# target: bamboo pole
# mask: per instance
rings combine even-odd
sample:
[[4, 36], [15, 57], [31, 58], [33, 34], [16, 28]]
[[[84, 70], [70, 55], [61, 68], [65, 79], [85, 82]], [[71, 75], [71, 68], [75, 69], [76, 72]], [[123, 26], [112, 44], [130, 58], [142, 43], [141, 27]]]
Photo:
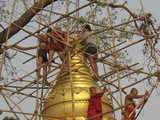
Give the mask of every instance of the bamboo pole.
[[[41, 73], [41, 69], [39, 69], [38, 58], [38, 50], [37, 48], [36, 56], [37, 70], [38, 68], [37, 74], [37, 86], [36, 97], [37, 95], [36, 102], [35, 115], [35, 119], [33, 120], [37, 120], [39, 110], [38, 112], [39, 109], [41, 112], [42, 107], [42, 103], [39, 103], [39, 98], [38, 100], [39, 94], [39, 90], [40, 80], [40, 76], [38, 75], [41, 74], [40, 71]], [[43, 99], [43, 88], [45, 84], [43, 83], [45, 82], [42, 76], [42, 87], [40, 95], [41, 98], [40, 101]], [[43, 11], [40, 11], [40, 13], [41, 15], [39, 15], [39, 19], [41, 19], [38, 21], [42, 22], [42, 16], [40, 16], [43, 14]], [[39, 25], [38, 23], [38, 29], [42, 28], [41, 27], [40, 23]], [[40, 44], [38, 38], [37, 41], [37, 45], [39, 45]], [[39, 120], [41, 120], [41, 117], [39, 117]], [[42, 3], [43, 5], [43, 0]], [[43, 70], [44, 72], [44, 69]], [[44, 77], [44, 74], [43, 75]], [[38, 73], [39, 72], [39, 74]]]
[[[155, 72], [154, 74], [151, 74], [144, 78], [131, 84], [124, 87], [122, 87], [122, 90], [133, 86], [138, 84], [139, 83], [143, 82], [143, 81], [147, 80], [152, 77], [155, 76]], [[117, 90], [113, 91], [111, 92], [114, 93], [118, 92], [118, 90]]]
[[[4, 97], [5, 96], [12, 104], [14, 104], [19, 111], [22, 112], [22, 109], [12, 100], [9, 96], [5, 94], [1, 91], [1, 95], [2, 93]], [[23, 115], [27, 120], [31, 120], [24, 114]]]
[[[122, 93], [121, 85], [120, 80], [120, 74], [119, 70], [116, 71], [117, 75], [118, 83], [118, 87], [120, 98], [120, 107], [123, 106]], [[111, 26], [112, 26], [113, 23], [111, 15], [109, 6], [108, 5], [108, 0], [106, 1], [107, 7], [107, 11], [109, 18]], [[113, 53], [114, 61], [116, 65], [118, 64], [117, 59], [117, 51], [115, 47], [113, 49]], [[113, 30], [112, 35], [112, 43], [114, 47], [115, 45], [115, 34]], [[121, 112], [123, 112], [123, 109], [121, 109]]]
[[[119, 78], [122, 80], [124, 78], [136, 73], [139, 71], [143, 69], [144, 68], [141, 68], [137, 69], [137, 70], [127, 74]], [[114, 80], [109, 83], [113, 83], [119, 80], [117, 79]], [[136, 71], [137, 71], [137, 72], [136, 72]]]
[[[117, 70], [120, 71], [131, 69], [131, 68], [136, 66], [137, 65], [139, 64], [137, 63], [131, 65], [130, 66], [126, 66], [120, 67], [117, 65], [114, 66], [110, 65], [111, 66], [116, 68], [116, 70], [111, 71], [103, 75], [101, 75], [101, 77], [106, 78], [110, 76], [115, 74], [117, 71]], [[136, 70], [135, 70], [135, 71], [139, 72]]]
[[145, 101], [143, 105], [139, 111], [135, 118], [137, 119], [145, 105], [150, 97], [153, 91], [157, 86], [159, 83], [159, 81], [157, 81], [152, 87], [149, 91], [149, 93], [148, 97]]
[[15, 90], [7, 88], [4, 87], [3, 89], [12, 93], [18, 93], [16, 94], [27, 96], [32, 98], [36, 98], [37, 97], [30, 94], [23, 93], [18, 91], [18, 92]]
[[0, 93], [7, 104], [10, 109], [10, 110], [14, 115], [17, 119], [18, 120], [19, 120], [19, 118], [17, 114], [15, 112], [6, 98], [4, 94], [0, 92]]
[[[20, 103], [24, 102], [24, 100], [28, 99], [26, 98], [31, 98], [27, 96], [26, 95], [23, 99], [16, 103], [18, 104], [22, 104]], [[31, 96], [33, 94], [37, 91], [32, 91], [34, 92], [30, 93]], [[16, 106], [13, 106], [13, 110], [15, 107]]]
[[[69, 66], [69, 72], [70, 78], [69, 76], [70, 80], [71, 93], [72, 103], [72, 116], [73, 120], [76, 120], [75, 109], [74, 93], [73, 79], [72, 76], [72, 69], [71, 65], [72, 67], [72, 62], [70, 61], [72, 61], [70, 48], [67, 49], [69, 49], [68, 54], [68, 60], [69, 64], [68, 62]], [[67, 18], [67, 42], [69, 45], [69, 28], [70, 22], [69, 18]], [[69, 12], [69, 0], [66, 0], [66, 14], [70, 13]]]

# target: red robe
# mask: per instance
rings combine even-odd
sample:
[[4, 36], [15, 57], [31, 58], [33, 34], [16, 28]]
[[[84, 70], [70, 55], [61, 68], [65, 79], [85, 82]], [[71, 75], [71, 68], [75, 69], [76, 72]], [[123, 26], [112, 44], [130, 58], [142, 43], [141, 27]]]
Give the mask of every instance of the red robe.
[[53, 49], [55, 51], [59, 52], [63, 52], [64, 50], [65, 45], [58, 40], [64, 40], [62, 38], [66, 39], [64, 38], [64, 34], [59, 32], [53, 32], [52, 34], [54, 38], [49, 37], [48, 40], [48, 44], [47, 48], [48, 50], [52, 50]]
[[125, 109], [125, 114], [128, 118], [129, 117], [131, 113], [132, 113], [131, 118], [130, 116], [130, 120], [136, 120], [135, 117], [136, 114], [135, 111], [133, 113], [131, 112], [133, 111], [135, 107], [134, 105], [128, 105], [130, 106], [126, 106]]
[[158, 82], [160, 82], [160, 75], [158, 75]]
[[[97, 115], [102, 113], [102, 103], [101, 98], [103, 94], [101, 92], [100, 94], [96, 94], [96, 95], [91, 97], [89, 100], [88, 113], [87, 118], [89, 118]], [[94, 119], [91, 120], [102, 120], [102, 116], [99, 117]]]

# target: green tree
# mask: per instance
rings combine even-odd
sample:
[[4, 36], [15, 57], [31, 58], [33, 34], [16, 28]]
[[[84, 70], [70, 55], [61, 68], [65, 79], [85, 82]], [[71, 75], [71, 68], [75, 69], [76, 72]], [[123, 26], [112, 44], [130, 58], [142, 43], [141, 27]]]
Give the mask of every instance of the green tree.
[[2, 119], [4, 120], [17, 120], [13, 117], [11, 117], [6, 116], [6, 117]]
[[0, 1], [0, 30], [1, 28], [4, 29], [4, 28], [1, 23], [1, 22], [5, 21], [8, 17], [9, 16], [9, 12], [6, 6], [7, 2], [8, 1]]

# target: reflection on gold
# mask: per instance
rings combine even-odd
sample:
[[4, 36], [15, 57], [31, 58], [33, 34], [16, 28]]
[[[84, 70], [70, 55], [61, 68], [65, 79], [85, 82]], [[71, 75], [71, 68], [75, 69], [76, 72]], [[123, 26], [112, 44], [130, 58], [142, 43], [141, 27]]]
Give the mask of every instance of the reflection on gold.
[[[72, 54], [71, 61], [67, 61], [71, 63], [72, 67], [71, 68], [72, 72], [69, 74], [70, 73], [65, 72], [61, 70], [57, 77], [57, 81], [56, 85], [53, 90], [52, 90], [48, 96], [45, 101], [44, 106], [42, 113], [45, 117], [42, 118], [45, 120], [59, 120], [57, 119], [64, 120], [72, 120], [72, 105], [71, 88], [70, 75], [71, 74], [72, 78], [73, 89], [74, 93], [74, 98], [75, 112], [76, 120], [82, 120], [86, 119], [87, 115], [88, 103], [88, 99], [90, 98], [89, 89], [91, 87], [96, 87], [98, 92], [102, 91], [101, 90], [93, 79], [91, 75], [90, 70], [87, 63], [83, 53], [79, 52], [78, 48], [80, 48], [79, 43], [76, 48]], [[108, 97], [105, 94], [102, 98], [103, 103], [102, 104], [103, 112], [106, 112], [112, 110], [112, 106], [109, 103]], [[103, 115], [103, 120], [111, 120], [112, 116], [113, 113], [111, 113], [104, 116]]]

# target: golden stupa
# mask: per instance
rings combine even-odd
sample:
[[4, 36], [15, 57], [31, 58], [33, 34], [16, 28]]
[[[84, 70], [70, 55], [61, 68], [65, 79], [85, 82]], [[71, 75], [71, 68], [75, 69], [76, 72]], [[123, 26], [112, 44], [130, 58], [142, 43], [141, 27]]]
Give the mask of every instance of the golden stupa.
[[[79, 43], [76, 48], [76, 50], [73, 51], [71, 55], [72, 56], [70, 60], [67, 61], [71, 63], [71, 71], [70, 73], [64, 72], [62, 69], [60, 72], [56, 77], [57, 81], [56, 85], [45, 100], [45, 101], [42, 112], [43, 116], [43, 120], [73, 120], [72, 111], [73, 106], [72, 106], [74, 103], [74, 107], [75, 119], [78, 120], [83, 120], [87, 118], [88, 103], [88, 99], [90, 98], [89, 88], [94, 86], [95, 87], [96, 87], [98, 92], [102, 91], [93, 79], [91, 75], [89, 67], [83, 54], [77, 50], [77, 48], [81, 48], [80, 47]], [[111, 111], [113, 109], [111, 105], [107, 96], [103, 94], [102, 101], [102, 106], [103, 112]], [[103, 120], [113, 120], [112, 113], [103, 116]], [[72, 94], [74, 97], [74, 102], [73, 104], [72, 98]], [[71, 78], [72, 80], [72, 88], [71, 85]], [[71, 93], [72, 89], [74, 94]]]

